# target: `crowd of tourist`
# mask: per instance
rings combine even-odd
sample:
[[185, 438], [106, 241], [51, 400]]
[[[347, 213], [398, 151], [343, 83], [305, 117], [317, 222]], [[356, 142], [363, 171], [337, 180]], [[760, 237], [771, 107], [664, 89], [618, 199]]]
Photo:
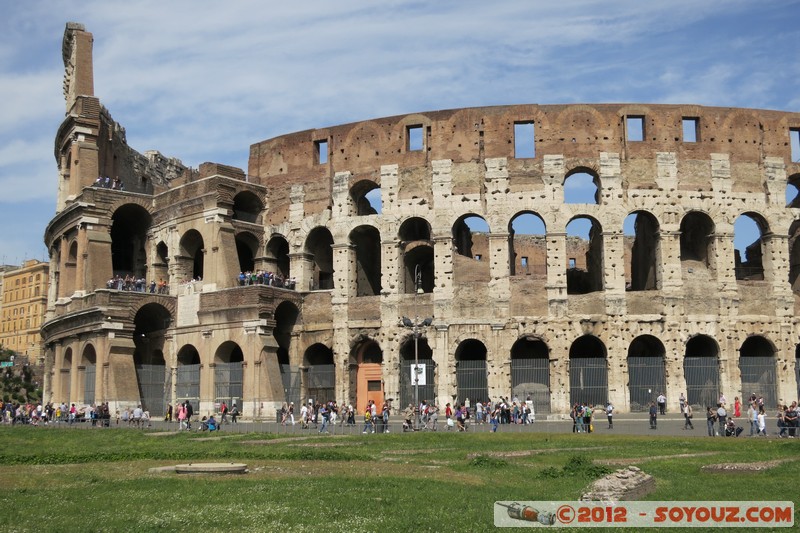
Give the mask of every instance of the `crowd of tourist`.
[[153, 294], [169, 294], [169, 289], [165, 280], [162, 279], [157, 283], [154, 279], [148, 284], [146, 279], [142, 277], [137, 277], [130, 275], [121, 276], [117, 275], [107, 281], [106, 289], [125, 291], [146, 292]]
[[294, 277], [288, 279], [277, 273], [259, 270], [257, 271], [248, 271], [240, 272], [237, 279], [239, 286], [260, 285], [265, 285], [293, 290], [295, 289], [296, 281]]
[[94, 185], [95, 187], [108, 188], [115, 190], [124, 190], [124, 185], [118, 177], [113, 179], [107, 176], [100, 176], [95, 180]]

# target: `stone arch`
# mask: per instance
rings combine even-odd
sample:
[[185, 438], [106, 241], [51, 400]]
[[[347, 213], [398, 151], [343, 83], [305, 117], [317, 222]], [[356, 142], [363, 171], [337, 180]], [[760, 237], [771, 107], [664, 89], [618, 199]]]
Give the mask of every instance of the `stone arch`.
[[259, 224], [261, 213], [264, 208], [264, 203], [257, 195], [250, 191], [241, 191], [233, 197], [232, 219], [250, 223]]
[[752, 394], [763, 397], [764, 406], [769, 407], [777, 405], [778, 401], [777, 390], [776, 359], [775, 355], [777, 351], [774, 345], [768, 338], [758, 335], [753, 335], [744, 340], [739, 350], [739, 366], [741, 378], [741, 390], [743, 397], [748, 397]]
[[582, 403], [586, 405], [606, 405], [608, 398], [608, 383], [607, 350], [605, 345], [599, 338], [592, 335], [583, 335], [575, 340], [570, 346], [569, 357], [570, 404]]
[[290, 261], [289, 254], [290, 248], [288, 242], [284, 236], [280, 234], [273, 234], [267, 243], [265, 249], [265, 266], [266, 270], [277, 274], [286, 279], [290, 279]]
[[380, 185], [374, 181], [365, 179], [357, 182], [350, 189], [350, 199], [353, 205], [356, 216], [363, 216], [380, 214], [382, 212], [381, 191]]
[[629, 345], [627, 357], [628, 373], [628, 385], [630, 410], [644, 412], [648, 411], [649, 404], [660, 394], [666, 393], [666, 379], [665, 360], [666, 350], [661, 340], [654, 336], [646, 334], [638, 336]]
[[273, 318], [275, 322], [272, 333], [277, 347], [276, 354], [281, 374], [282, 383], [284, 388], [286, 403], [293, 402], [298, 406], [301, 402], [301, 368], [300, 361], [294, 360], [292, 356], [295, 349], [293, 345], [297, 338], [297, 332], [302, 324], [302, 316], [300, 310], [294, 302], [285, 300], [276, 305]]
[[[134, 329], [133, 335], [134, 349], [133, 357], [136, 373], [139, 396], [142, 406], [155, 416], [161, 416], [165, 413], [170, 375], [168, 374], [163, 353], [165, 348], [165, 334], [171, 323], [172, 315], [169, 309], [159, 302], [175, 300], [164, 296], [159, 296], [157, 301], [149, 301], [138, 308], [133, 319]], [[197, 371], [199, 377], [199, 367]]]
[[372, 401], [380, 408], [385, 400], [384, 395], [383, 373], [382, 368], [384, 360], [383, 351], [377, 341], [361, 334], [352, 344], [350, 354], [350, 371], [351, 391], [355, 392], [355, 404], [358, 410], [365, 407]]
[[81, 368], [81, 388], [83, 396], [83, 403], [91, 405], [95, 404], [96, 400], [97, 366], [97, 354], [93, 343], [88, 343], [83, 346], [79, 368]]
[[787, 181], [785, 197], [786, 201], [786, 207], [793, 208], [800, 208], [800, 173], [796, 173], [788, 176]]
[[526, 336], [519, 337], [512, 347], [510, 352], [511, 366], [511, 383], [512, 397], [524, 402], [529, 401], [534, 413], [547, 414], [551, 412], [550, 363], [550, 348], [544, 340], [538, 337]]
[[509, 238], [509, 258], [510, 274], [531, 276], [545, 279], [547, 272], [547, 254], [546, 225], [543, 217], [534, 211], [526, 210], [516, 213], [511, 219], [508, 226]]
[[112, 223], [110, 232], [111, 238], [112, 269], [115, 274], [123, 276], [130, 275], [136, 278], [147, 278], [147, 262], [146, 251], [147, 235], [152, 223], [152, 217], [148, 210], [136, 203], [126, 203], [114, 211], [112, 217]]
[[306, 377], [306, 396], [317, 403], [322, 403], [336, 400], [335, 395], [335, 378], [336, 372], [333, 352], [331, 348], [321, 343], [315, 343], [307, 348], [304, 354], [304, 364], [307, 370]]
[[[578, 166], [573, 168], [566, 173], [562, 185], [564, 192], [564, 204], [585, 204], [592, 203], [598, 205], [600, 201], [602, 190], [602, 184], [597, 170], [586, 166]], [[595, 188], [592, 192], [589, 182]], [[587, 201], [591, 198], [592, 202]]]
[[305, 242], [305, 253], [312, 255], [312, 283], [314, 288], [320, 290], [328, 290], [334, 288], [333, 249], [334, 239], [329, 229], [323, 226], [317, 226], [309, 232]]
[[205, 248], [203, 236], [200, 232], [194, 229], [190, 229], [181, 236], [179, 244], [179, 254], [177, 258], [177, 274], [180, 281], [184, 280], [202, 278], [204, 273], [204, 264]]
[[406, 294], [412, 294], [419, 289], [424, 293], [429, 293], [433, 291], [435, 278], [433, 241], [431, 239], [431, 230], [430, 225], [424, 218], [416, 217], [411, 217], [402, 222], [398, 231], [402, 256], [401, 260], [402, 268], [402, 292]]
[[[424, 328], [419, 333], [419, 337], [415, 339], [413, 333], [404, 336], [399, 340], [400, 370], [399, 382], [400, 390], [400, 402], [397, 408], [404, 408], [408, 405], [418, 404], [423, 401], [436, 402], [436, 364], [433, 358], [433, 352], [430, 346]], [[415, 361], [420, 365], [420, 369], [424, 368], [424, 372], [419, 375], [421, 381], [417, 382], [412, 378]], [[415, 390], [418, 386], [418, 398], [415, 398]]]
[[62, 400], [66, 403], [70, 403], [71, 399], [71, 386], [72, 368], [73, 350], [70, 346], [64, 349], [64, 350], [61, 360], [61, 364], [59, 369], [60, 373], [60, 388], [59, 393]]
[[[630, 213], [624, 223], [624, 253], [626, 280], [626, 290], [632, 291], [655, 290], [660, 288], [659, 270], [660, 252], [659, 222], [652, 213], [642, 210], [637, 210]], [[629, 233], [631, 224], [633, 231], [632, 239]]]
[[698, 267], [706, 269], [710, 269], [713, 265], [712, 260], [715, 248], [714, 240], [715, 224], [709, 215], [700, 211], [690, 211], [681, 219], [680, 230], [680, 258], [686, 268]]
[[383, 131], [376, 123], [367, 121], [356, 125], [347, 134], [344, 141], [344, 146], [339, 147], [344, 149], [343, 155], [345, 161], [373, 160], [379, 155], [374, 148], [380, 146], [385, 146], [388, 141]]
[[718, 403], [720, 393], [719, 374], [719, 346], [711, 336], [699, 334], [691, 337], [686, 343], [684, 359], [684, 374], [686, 383], [687, 399], [688, 403], [705, 411], [705, 407], [714, 406]]
[[748, 211], [741, 214], [736, 220], [734, 227], [734, 234], [735, 238], [741, 233], [747, 232], [747, 229], [740, 225], [741, 222], [745, 222], [748, 218], [752, 225], [756, 227], [758, 231], [758, 235], [756, 239], [742, 250], [738, 248], [734, 249], [735, 263], [735, 273], [736, 279], [741, 281], [748, 280], [765, 280], [765, 275], [763, 257], [765, 255], [767, 243], [764, 238], [770, 233], [769, 226], [765, 218], [760, 214], [752, 211]]
[[242, 349], [238, 343], [229, 340], [220, 344], [214, 353], [214, 394], [215, 404], [224, 402], [228, 405], [243, 405], [244, 357]]
[[[605, 127], [603, 116], [598, 110], [591, 106], [579, 104], [568, 106], [557, 115], [553, 122], [559, 131], [577, 131], [582, 130], [586, 132], [595, 132], [596, 136], [605, 133], [609, 133], [607, 127]], [[585, 137], [576, 136], [574, 139], [564, 139], [565, 141], [569, 140], [578, 143], [591, 143], [596, 142], [596, 137], [589, 136]]]
[[475, 338], [467, 338], [459, 343], [454, 355], [456, 363], [456, 404], [469, 402], [470, 407], [477, 401], [485, 402], [490, 400], [488, 391], [487, 358], [488, 353], [485, 343]]
[[240, 272], [253, 272], [255, 269], [255, 259], [261, 247], [260, 239], [251, 232], [243, 231], [235, 233], [235, 241], [238, 259], [239, 268]]
[[586, 215], [575, 215], [566, 226], [567, 236], [567, 263], [566, 268], [567, 294], [584, 294], [604, 290], [604, 248], [602, 227], [596, 218]]
[[185, 344], [178, 351], [176, 355], [176, 392], [178, 401], [189, 401], [197, 412], [199, 412], [201, 369], [202, 368], [201, 359], [199, 352], [195, 346], [191, 344]]
[[375, 296], [380, 294], [381, 288], [381, 238], [379, 230], [373, 226], [363, 225], [352, 230], [349, 235], [350, 244], [354, 247], [355, 263], [355, 296]]

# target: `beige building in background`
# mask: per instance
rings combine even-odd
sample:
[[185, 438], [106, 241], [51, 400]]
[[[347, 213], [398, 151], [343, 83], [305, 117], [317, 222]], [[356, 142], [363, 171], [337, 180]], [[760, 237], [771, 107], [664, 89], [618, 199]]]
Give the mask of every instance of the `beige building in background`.
[[[286, 134], [251, 145], [248, 170], [204, 162], [196, 170], [154, 151], [138, 153], [127, 145], [124, 130], [94, 96], [91, 34], [72, 22], [66, 26], [63, 49], [66, 116], [56, 135], [57, 213], [46, 229], [45, 242], [51, 256], [46, 338], [46, 399], [80, 403], [111, 402], [112, 409], [142, 403], [156, 416], [170, 403], [188, 399], [204, 414], [222, 402], [237, 403], [245, 416], [272, 419], [281, 403], [334, 400], [363, 408], [367, 398], [390, 399], [405, 406], [415, 396], [438, 403], [530, 397], [538, 414], [567, 413], [572, 402], [613, 403], [619, 412], [641, 410], [662, 391], [674, 410], [682, 393], [697, 407], [758, 393], [769, 405], [798, 398], [800, 250], [800, 201], [785, 199], [800, 181], [800, 154], [792, 153], [792, 140], [800, 134], [800, 113], [687, 105], [604, 104], [586, 105], [516, 105], [414, 113]], [[734, 225], [742, 216], [752, 220], [759, 230], [745, 250], [734, 250]], [[577, 179], [588, 180], [595, 193], [577, 203], [568, 194]], [[414, 361], [424, 365], [417, 388], [411, 378]], [[589, 228], [583, 237], [572, 232], [577, 221]]]
[[34, 259], [24, 261], [23, 266], [15, 268], [11, 267], [3, 272], [0, 293], [2, 301], [0, 312], [2, 323], [0, 330], [0, 344], [4, 347], [29, 358], [30, 363], [38, 365], [43, 363], [43, 343], [40, 330], [45, 318], [47, 306], [47, 286], [49, 279], [49, 264]]

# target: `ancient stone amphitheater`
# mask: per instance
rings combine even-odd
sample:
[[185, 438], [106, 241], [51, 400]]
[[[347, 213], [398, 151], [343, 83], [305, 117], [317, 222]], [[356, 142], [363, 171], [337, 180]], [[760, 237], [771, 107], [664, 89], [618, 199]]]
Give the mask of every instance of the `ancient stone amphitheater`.
[[[789, 194], [800, 179], [800, 113], [679, 105], [520, 105], [423, 112], [293, 133], [252, 144], [247, 171], [211, 162], [192, 169], [157, 152], [138, 153], [126, 145], [125, 133], [93, 94], [92, 35], [71, 22], [64, 35], [66, 117], [54, 140], [59, 172], [57, 213], [46, 230], [52, 280], [44, 335], [47, 345], [47, 395], [53, 402], [110, 403], [112, 410], [141, 402], [156, 416], [170, 403], [188, 399], [203, 413], [235, 400], [245, 416], [272, 419], [280, 404], [334, 399], [363, 408], [369, 398], [405, 405], [417, 397], [440, 403], [506, 397], [533, 400], [537, 414], [564, 413], [573, 402], [613, 403], [620, 412], [640, 410], [663, 391], [675, 411], [681, 392], [697, 407], [756, 393], [769, 405], [798, 398], [798, 286], [800, 209]], [[756, 229], [747, 245], [735, 250], [734, 225], [744, 216]], [[575, 200], [572, 190], [591, 191]]]

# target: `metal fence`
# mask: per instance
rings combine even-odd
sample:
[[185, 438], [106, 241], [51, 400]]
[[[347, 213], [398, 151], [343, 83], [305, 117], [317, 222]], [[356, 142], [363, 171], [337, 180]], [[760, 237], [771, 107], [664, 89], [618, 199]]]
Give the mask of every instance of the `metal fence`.
[[549, 414], [551, 410], [551, 403], [549, 361], [548, 357], [535, 357], [531, 358], [512, 358], [511, 365], [512, 396], [517, 398], [524, 402], [529, 398], [533, 401], [534, 413]]
[[569, 362], [570, 390], [570, 404], [582, 402], [591, 405], [606, 405], [608, 397], [608, 376], [606, 359], [601, 357], [570, 357]]
[[241, 361], [236, 362], [222, 363], [217, 363], [214, 368], [215, 402], [220, 403], [224, 401], [229, 405], [233, 405], [238, 400], [240, 405], [243, 393], [243, 365]]
[[694, 406], [699, 406], [703, 408], [717, 405], [719, 398], [719, 368], [717, 356], [686, 356], [684, 359], [684, 372], [687, 389], [687, 402]]
[[284, 389], [284, 398], [286, 403], [294, 402], [295, 406], [301, 406], [301, 371], [299, 367], [286, 364], [281, 364], [280, 366], [282, 382]]
[[469, 398], [471, 405], [478, 401], [484, 402], [489, 399], [488, 388], [488, 384], [485, 360], [463, 360], [458, 362], [456, 370], [457, 392], [457, 396], [456, 400], [458, 403], [465, 402]]
[[655, 400], [658, 395], [666, 392], [665, 365], [664, 356], [628, 356], [630, 411], [647, 411], [650, 403]]
[[[415, 382], [412, 378], [411, 373], [412, 366], [415, 364], [413, 360], [402, 360], [400, 370], [400, 401], [395, 407], [402, 409], [410, 404], [414, 404], [415, 393], [414, 395]], [[418, 359], [419, 365], [425, 365], [424, 380], [420, 378], [419, 391], [419, 402], [425, 400], [430, 403], [436, 401], [436, 389], [434, 381], [435, 377], [435, 364], [433, 359]]]
[[86, 365], [84, 372], [84, 403], [92, 405], [91, 404], [95, 404], [96, 371], [96, 365]]
[[742, 392], [746, 398], [752, 393], [763, 396], [765, 406], [770, 407], [777, 405], [776, 376], [776, 362], [774, 357], [770, 356], [741, 356], [739, 360], [739, 367], [741, 372]]
[[151, 417], [162, 417], [165, 413], [165, 407], [168, 401], [167, 395], [171, 388], [170, 379], [170, 374], [167, 370], [165, 365], [149, 364], [138, 364], [136, 368], [137, 379], [143, 409], [150, 412]]
[[321, 365], [309, 365], [307, 373], [307, 385], [308, 397], [315, 402], [326, 402], [336, 400], [335, 395], [335, 365], [319, 364]]
[[200, 364], [182, 364], [177, 367], [176, 376], [176, 392], [178, 401], [189, 400], [196, 409], [199, 409], [200, 387]]

